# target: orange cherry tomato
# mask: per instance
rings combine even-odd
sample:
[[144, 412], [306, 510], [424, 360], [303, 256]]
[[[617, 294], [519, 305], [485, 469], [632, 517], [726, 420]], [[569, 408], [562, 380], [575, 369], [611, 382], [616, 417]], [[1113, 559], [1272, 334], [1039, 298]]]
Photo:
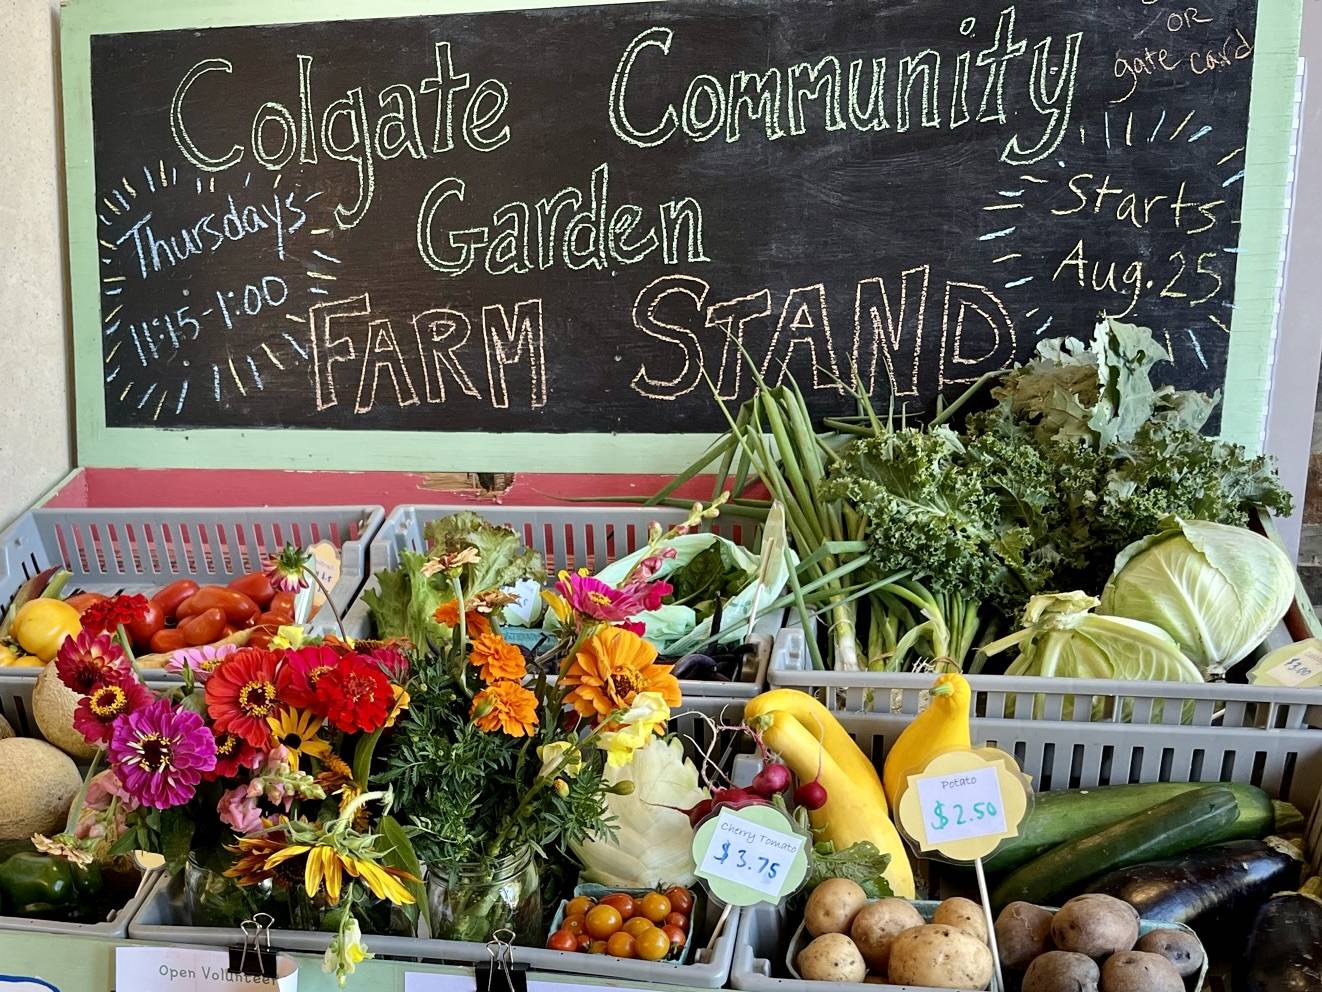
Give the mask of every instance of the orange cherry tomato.
[[669, 936], [662, 930], [655, 927], [650, 927], [635, 938], [636, 957], [646, 961], [659, 961], [663, 959], [669, 954], [672, 942]]
[[591, 940], [588, 946], [588, 953], [593, 954], [602, 954], [606, 953], [607, 943], [605, 940]]
[[585, 917], [582, 915], [570, 915], [563, 918], [559, 929], [572, 933], [576, 935], [585, 932]]
[[652, 923], [644, 917], [640, 916], [634, 916], [625, 922], [622, 929], [636, 938], [645, 930], [654, 928]]
[[567, 931], [561, 930], [554, 933], [548, 938], [547, 947], [553, 950], [565, 952], [573, 952], [578, 950], [578, 941], [576, 935]]
[[600, 900], [601, 905], [612, 906], [619, 911], [622, 919], [627, 920], [636, 914], [635, 902], [632, 896], [626, 893], [611, 893]]
[[686, 915], [691, 915], [694, 903], [693, 896], [690, 890], [682, 886], [673, 886], [665, 891], [665, 896], [670, 900], [672, 911]]
[[584, 952], [588, 951], [593, 941], [590, 935], [585, 932], [579, 934], [577, 938], [578, 942], [578, 949], [580, 952]]
[[274, 597], [276, 592], [266, 574], [260, 571], [246, 574], [230, 582], [227, 587], [247, 596], [255, 602], [260, 609], [266, 609]]
[[621, 958], [636, 958], [636, 942], [634, 937], [630, 934], [621, 930], [611, 935], [606, 944], [606, 954]]
[[674, 925], [668, 925], [663, 928], [663, 931], [667, 936], [671, 945], [675, 948], [681, 948], [686, 943], [687, 937], [686, 930]]
[[209, 644], [219, 639], [226, 624], [226, 615], [218, 606], [181, 621], [177, 629], [189, 646], [198, 646]]
[[566, 916], [586, 916], [587, 912], [596, 904], [590, 897], [584, 896], [578, 896], [569, 900], [564, 911]]
[[687, 931], [689, 921], [687, 916], [683, 912], [673, 911], [664, 919], [664, 924], [676, 926], [682, 930]]
[[80, 614], [89, 607], [108, 598], [103, 594], [87, 592], [73, 595], [67, 598], [65, 602], [79, 612]]
[[620, 930], [623, 924], [623, 920], [619, 912], [615, 907], [606, 905], [596, 905], [586, 914], [585, 925], [587, 932], [595, 939], [604, 940], [610, 937]]
[[175, 619], [179, 605], [200, 590], [198, 583], [190, 579], [180, 579], [166, 586], [157, 592], [152, 599], [161, 609], [167, 620]]
[[177, 629], [163, 629], [155, 634], [150, 641], [150, 648], [153, 653], [166, 653], [184, 648], [188, 646], [183, 634]]
[[666, 896], [659, 892], [650, 892], [642, 898], [640, 905], [640, 913], [654, 923], [662, 923], [668, 914], [672, 911], [671, 902]]

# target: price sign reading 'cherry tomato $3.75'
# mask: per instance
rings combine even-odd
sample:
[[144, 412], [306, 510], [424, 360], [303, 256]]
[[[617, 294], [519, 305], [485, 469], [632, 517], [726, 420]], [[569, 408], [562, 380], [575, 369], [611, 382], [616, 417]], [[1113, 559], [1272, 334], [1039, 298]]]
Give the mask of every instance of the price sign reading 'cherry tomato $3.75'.
[[721, 809], [717, 816], [704, 821], [695, 835], [693, 850], [698, 876], [705, 879], [716, 897], [731, 904], [745, 906], [762, 902], [777, 903], [799, 887], [807, 870], [806, 840], [780, 812], [768, 806], [753, 806], [739, 810]]

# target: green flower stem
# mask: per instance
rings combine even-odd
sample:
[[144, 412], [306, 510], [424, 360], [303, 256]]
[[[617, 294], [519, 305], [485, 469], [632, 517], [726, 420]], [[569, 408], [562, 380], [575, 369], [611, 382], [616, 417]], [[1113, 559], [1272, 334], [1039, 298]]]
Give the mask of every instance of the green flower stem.
[[70, 834], [74, 831], [88, 792], [92, 778], [97, 774], [99, 763], [105, 752], [104, 748], [97, 747], [92, 757], [77, 794], [70, 806], [66, 819], [65, 832]]
[[334, 602], [330, 591], [322, 581], [316, 571], [315, 566], [311, 566], [306, 563], [302, 566], [304, 574], [310, 576], [313, 581], [325, 597], [327, 606], [331, 611], [336, 623], [341, 639], [347, 642], [349, 639], [344, 627], [342, 618]]

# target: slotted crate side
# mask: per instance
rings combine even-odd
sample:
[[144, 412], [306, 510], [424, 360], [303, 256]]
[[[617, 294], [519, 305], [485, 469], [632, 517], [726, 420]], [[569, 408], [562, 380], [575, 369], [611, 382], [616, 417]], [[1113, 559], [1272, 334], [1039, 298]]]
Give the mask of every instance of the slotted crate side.
[[[517, 507], [454, 505], [405, 505], [397, 507], [387, 518], [370, 547], [369, 559], [372, 573], [399, 567], [401, 550], [426, 551], [425, 526], [435, 520], [462, 511], [475, 512], [491, 523], [512, 528], [526, 546], [537, 550], [545, 560], [548, 582], [562, 570], [586, 568], [593, 573], [647, 545], [649, 525], [656, 520], [666, 527], [684, 521], [687, 511], [668, 507]], [[765, 683], [766, 664], [759, 641], [758, 677], [752, 682], [724, 683], [680, 681], [683, 693], [751, 699]], [[717, 518], [706, 529], [755, 552], [761, 541], [761, 523], [750, 518], [730, 515]], [[355, 638], [371, 637], [373, 630], [364, 594], [380, 589], [374, 574], [368, 577], [345, 618], [346, 633]], [[759, 619], [754, 630], [770, 639], [779, 631], [783, 610]]]
[[[192, 578], [202, 584], [224, 583], [263, 566], [264, 560], [287, 542], [305, 546], [325, 540], [340, 550], [342, 574], [331, 590], [332, 601], [341, 613], [348, 609], [366, 574], [368, 545], [385, 516], [381, 506], [330, 506], [217, 509], [33, 509], [0, 535], [0, 604], [8, 605], [24, 581], [45, 568], [62, 565], [74, 573], [65, 591], [152, 593], [177, 578]], [[330, 608], [323, 608], [312, 621], [313, 629], [329, 629], [334, 623]]]
[[[1121, 723], [1133, 725], [1244, 728], [1267, 730], [1302, 730], [1322, 727], [1322, 690], [1212, 683], [1135, 682], [993, 675], [968, 675], [973, 694], [972, 712], [980, 717], [1026, 721], [1063, 721], [1076, 724]], [[802, 628], [787, 628], [778, 632], [767, 677], [772, 688], [792, 688], [811, 693], [833, 711], [915, 715], [922, 707], [934, 677], [931, 673], [898, 673], [819, 671], [812, 669]]]

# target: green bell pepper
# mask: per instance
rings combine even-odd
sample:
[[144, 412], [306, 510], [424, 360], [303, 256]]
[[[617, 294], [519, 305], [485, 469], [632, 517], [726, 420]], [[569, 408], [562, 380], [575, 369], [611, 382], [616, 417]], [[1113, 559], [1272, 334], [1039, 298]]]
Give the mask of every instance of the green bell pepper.
[[38, 852], [28, 851], [14, 854], [0, 864], [0, 896], [8, 913], [20, 916], [43, 914], [63, 909], [77, 907], [82, 901], [98, 894], [103, 886], [99, 865], [77, 866], [63, 858]]

